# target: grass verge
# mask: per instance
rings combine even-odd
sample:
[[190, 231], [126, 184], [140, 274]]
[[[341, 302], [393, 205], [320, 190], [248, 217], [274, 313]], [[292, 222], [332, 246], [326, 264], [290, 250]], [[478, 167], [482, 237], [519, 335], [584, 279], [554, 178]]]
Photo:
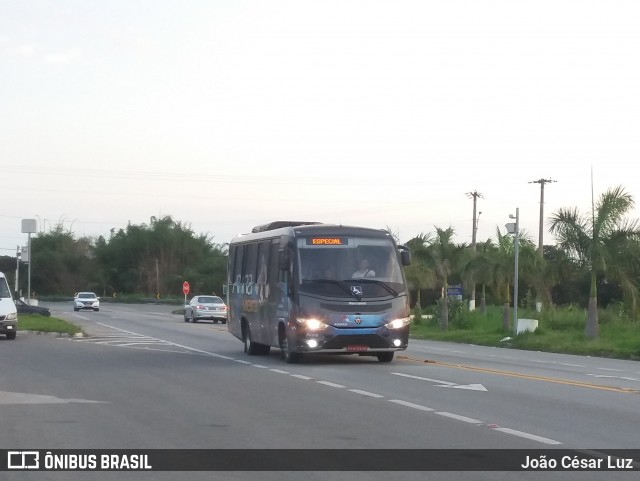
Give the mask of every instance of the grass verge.
[[33, 331], [46, 332], [65, 333], [71, 335], [81, 332], [81, 328], [64, 320], [54, 317], [46, 317], [34, 314], [20, 314], [18, 320], [18, 331]]
[[564, 308], [560, 309], [548, 309], [541, 312], [522, 310], [520, 318], [538, 319], [538, 329], [534, 332], [527, 332], [514, 336], [512, 329], [503, 329], [501, 307], [489, 307], [485, 316], [478, 311], [471, 312], [467, 311], [458, 312], [450, 321], [448, 330], [441, 330], [437, 314], [433, 319], [422, 319], [411, 326], [411, 338], [457, 342], [529, 350], [636, 360], [640, 360], [640, 321], [632, 320], [625, 316], [617, 316], [605, 311], [599, 314], [599, 337], [594, 340], [585, 339], [584, 332], [586, 313], [581, 309]]

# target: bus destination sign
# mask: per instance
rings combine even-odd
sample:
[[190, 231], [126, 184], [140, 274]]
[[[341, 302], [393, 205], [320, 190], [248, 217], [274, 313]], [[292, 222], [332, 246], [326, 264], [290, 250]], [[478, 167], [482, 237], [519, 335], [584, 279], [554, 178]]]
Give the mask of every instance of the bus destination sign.
[[306, 245], [314, 245], [318, 246], [323, 245], [323, 246], [344, 245], [348, 245], [348, 239], [344, 237], [311, 237], [306, 239]]

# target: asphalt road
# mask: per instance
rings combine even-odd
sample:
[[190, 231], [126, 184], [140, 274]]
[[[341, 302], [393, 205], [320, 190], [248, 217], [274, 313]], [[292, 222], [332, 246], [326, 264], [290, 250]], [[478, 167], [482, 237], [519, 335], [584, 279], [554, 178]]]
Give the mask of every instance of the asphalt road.
[[[430, 448], [572, 449], [594, 451], [640, 447], [637, 425], [640, 418], [640, 363], [425, 341], [412, 341], [408, 350], [388, 365], [370, 357], [310, 356], [297, 366], [284, 364], [275, 350], [268, 356], [244, 355], [242, 343], [229, 334], [225, 325], [202, 321], [196, 324], [186, 323], [167, 306], [103, 304], [100, 312], [73, 312], [71, 303], [48, 304], [54, 315], [82, 325], [90, 337], [75, 339], [21, 333], [15, 341], [0, 341], [0, 404], [0, 446], [4, 449], [141, 449], [296, 448], [315, 449]], [[188, 473], [179, 479], [368, 479], [540, 479], [540, 473], [512, 472], [341, 473], [337, 472], [273, 473], [226, 472], [222, 473]], [[8, 473], [15, 479], [177, 479], [176, 473]], [[546, 479], [635, 479], [637, 473], [558, 472], [541, 475]]]

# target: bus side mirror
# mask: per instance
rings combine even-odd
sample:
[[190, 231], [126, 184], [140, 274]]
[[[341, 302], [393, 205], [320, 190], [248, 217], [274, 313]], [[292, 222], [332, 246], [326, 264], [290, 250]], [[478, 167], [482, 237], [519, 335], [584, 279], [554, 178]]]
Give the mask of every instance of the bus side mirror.
[[411, 265], [411, 254], [409, 250], [403, 250], [400, 252], [401, 258], [401, 262], [403, 266], [407, 266]]

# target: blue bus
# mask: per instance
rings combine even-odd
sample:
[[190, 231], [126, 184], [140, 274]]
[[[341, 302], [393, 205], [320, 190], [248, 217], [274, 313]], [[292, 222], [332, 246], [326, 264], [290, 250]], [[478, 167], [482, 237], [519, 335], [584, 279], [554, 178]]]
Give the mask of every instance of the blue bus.
[[229, 246], [229, 257], [225, 289], [228, 309], [228, 330], [243, 343], [245, 352], [250, 355], [269, 354], [271, 347], [279, 349], [285, 362], [297, 363], [307, 353], [354, 354], [377, 357], [380, 362], [391, 362], [396, 351], [406, 350], [408, 344], [410, 323], [409, 294], [403, 268], [411, 263], [409, 250], [398, 245], [386, 230], [308, 222], [278, 221], [252, 228], [252, 232], [233, 238]]

